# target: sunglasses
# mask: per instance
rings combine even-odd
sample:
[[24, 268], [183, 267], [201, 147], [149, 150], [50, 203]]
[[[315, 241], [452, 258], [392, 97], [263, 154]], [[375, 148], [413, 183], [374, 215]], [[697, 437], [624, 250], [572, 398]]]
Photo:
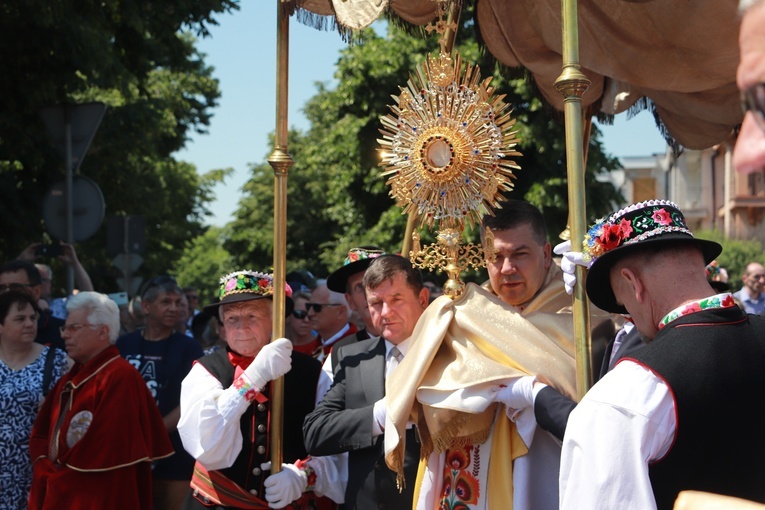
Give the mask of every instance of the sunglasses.
[[315, 312], [315, 313], [319, 313], [322, 311], [322, 307], [327, 306], [340, 306], [340, 304], [336, 303], [306, 303], [306, 310], [309, 311], [313, 308]]
[[746, 91], [741, 92], [741, 104], [743, 112], [751, 111], [759, 127], [765, 131], [765, 82], [750, 86]]
[[13, 283], [9, 284], [0, 284], [0, 293], [6, 292], [10, 290], [18, 291], [28, 287], [33, 287], [36, 285], [30, 284]]
[[301, 320], [306, 318], [307, 316], [307, 311], [305, 310], [293, 310], [292, 315], [296, 318]]

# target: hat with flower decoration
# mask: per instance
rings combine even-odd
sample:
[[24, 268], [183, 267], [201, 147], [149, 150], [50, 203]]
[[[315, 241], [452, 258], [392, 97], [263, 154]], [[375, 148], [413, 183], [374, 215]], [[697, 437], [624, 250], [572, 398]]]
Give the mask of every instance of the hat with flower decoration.
[[347, 289], [347, 279], [354, 274], [365, 271], [369, 266], [373, 259], [385, 254], [385, 252], [379, 248], [374, 246], [365, 246], [350, 249], [347, 257], [344, 262], [343, 266], [328, 276], [326, 283], [328, 288], [334, 292], [345, 293]]
[[[227, 274], [220, 279], [219, 291], [217, 296], [218, 301], [204, 306], [204, 311], [217, 315], [219, 306], [223, 305], [265, 298], [272, 299], [274, 287], [273, 274], [244, 270]], [[285, 289], [286, 301], [285, 306], [287, 315], [291, 314], [294, 307], [291, 287], [285, 283]]]
[[695, 238], [687, 225], [683, 214], [675, 203], [664, 200], [650, 200], [629, 206], [614, 213], [608, 217], [597, 221], [589, 230], [585, 237], [583, 245], [584, 260], [589, 262], [589, 272], [587, 276], [586, 287], [587, 294], [592, 303], [604, 310], [616, 313], [627, 313], [626, 309], [617, 303], [610, 282], [610, 269], [621, 256], [631, 253], [638, 246], [677, 243], [681, 242], [694, 244], [701, 250], [705, 263], [709, 263], [721, 253], [722, 247], [716, 242]]

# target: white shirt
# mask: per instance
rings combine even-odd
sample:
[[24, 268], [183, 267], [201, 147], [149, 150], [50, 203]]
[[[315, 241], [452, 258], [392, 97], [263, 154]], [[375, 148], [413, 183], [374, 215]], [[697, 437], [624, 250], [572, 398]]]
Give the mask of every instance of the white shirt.
[[[251, 404], [239, 392], [233, 385], [224, 389], [222, 384], [199, 363], [195, 363], [181, 385], [181, 416], [177, 427], [184, 447], [189, 453], [209, 470], [223, 469], [231, 466], [241, 451], [243, 441], [240, 425], [240, 418]], [[316, 493], [321, 496], [326, 496], [337, 502], [343, 502], [347, 480], [347, 456], [328, 456], [326, 457], [312, 457], [308, 464], [315, 470], [317, 477]], [[320, 401], [331, 385], [331, 380], [321, 371], [316, 390], [316, 402]]]
[[642, 510], [657, 509], [647, 467], [649, 462], [661, 459], [671, 448], [677, 427], [675, 402], [667, 385], [650, 370], [634, 362], [624, 360], [592, 387], [569, 416], [563, 443], [560, 472], [560, 509], [608, 510], [616, 508]]

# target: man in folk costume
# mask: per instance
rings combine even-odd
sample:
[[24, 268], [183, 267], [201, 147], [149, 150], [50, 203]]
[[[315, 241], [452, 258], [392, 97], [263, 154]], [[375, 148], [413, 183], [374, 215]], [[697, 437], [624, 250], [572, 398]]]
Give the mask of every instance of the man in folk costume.
[[117, 305], [105, 295], [93, 292], [81, 292], [67, 300], [66, 308], [68, 315], [62, 333], [68, 355], [75, 361], [73, 368], [62, 377], [45, 400], [33, 428], [30, 443], [33, 472], [29, 509], [94, 508], [135, 510], [152, 509], [152, 461], [173, 455], [173, 449], [158, 409], [142, 377], [119, 353], [114, 345], [120, 329], [119, 311]]
[[[273, 275], [248, 271], [237, 271], [221, 278], [218, 302], [205, 307], [205, 311], [220, 315], [228, 347], [198, 359], [183, 382], [181, 394], [181, 417], [178, 427], [184, 447], [196, 460], [190, 491], [183, 509], [215, 508], [220, 509], [312, 508], [335, 509], [334, 501], [342, 502], [347, 474], [343, 458], [307, 456], [302, 437], [302, 421], [330, 386], [330, 380], [321, 370], [320, 363], [310, 356], [293, 351], [291, 342], [284, 338], [271, 342]], [[286, 462], [279, 473], [270, 474], [270, 382], [284, 375], [284, 395], [283, 456]], [[291, 288], [286, 287], [286, 314], [292, 313]]]
[[[412, 349], [389, 383], [397, 391], [391, 392], [385, 438], [386, 460], [391, 468], [400, 473], [405, 424], [411, 417], [418, 425], [422, 440], [422, 462], [415, 492], [415, 508], [532, 509], [558, 508], [557, 483], [561, 447], [549, 433], [537, 428], [532, 413], [515, 413], [511, 406], [513, 393], [531, 394], [533, 379], [524, 378], [522, 384], [514, 384], [523, 375], [543, 373], [558, 390], [572, 397], [575, 393], [575, 357], [570, 297], [566, 293], [560, 270], [553, 262], [542, 215], [532, 204], [510, 200], [483, 220], [484, 232], [491, 231], [496, 258], [487, 264], [491, 281], [481, 287], [469, 283], [463, 295], [453, 301], [442, 298], [435, 300], [422, 316], [413, 335]], [[603, 330], [603, 342], [614, 334], [609, 315], [595, 309], [590, 320], [593, 327]]]
[[[620, 361], [603, 379], [593, 386], [570, 415], [563, 443], [560, 482], [561, 509], [672, 508], [679, 491], [699, 490], [765, 502], [765, 439], [761, 431], [765, 423], [765, 409], [755, 404], [765, 384], [765, 320], [737, 308], [730, 293], [717, 294], [706, 279], [705, 266], [723, 250], [718, 243], [694, 238], [677, 206], [669, 201], [653, 200], [626, 207], [591, 227], [583, 250], [592, 260], [586, 284], [588, 298], [600, 308], [618, 313], [630, 312], [637, 329], [650, 342], [642, 350]], [[724, 440], [716, 446], [715, 437]]]
[[350, 249], [343, 265], [328, 276], [326, 283], [328, 289], [335, 292], [344, 293], [346, 300], [351, 311], [357, 313], [365, 327], [352, 334], [347, 334], [332, 345], [332, 353], [325, 360], [323, 368], [332, 373], [337, 364], [337, 350], [343, 346], [354, 342], [358, 342], [378, 336], [378, 332], [373, 324], [366, 298], [366, 293], [363, 283], [363, 277], [371, 262], [376, 258], [386, 253], [376, 246], [364, 246]]

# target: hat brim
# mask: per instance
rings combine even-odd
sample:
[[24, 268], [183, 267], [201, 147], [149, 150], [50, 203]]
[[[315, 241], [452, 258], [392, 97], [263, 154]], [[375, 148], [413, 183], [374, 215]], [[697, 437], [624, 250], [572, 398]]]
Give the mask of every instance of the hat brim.
[[586, 291], [589, 299], [597, 307], [608, 312], [624, 314], [629, 313], [624, 306], [618, 304], [612, 289], [610, 279], [610, 271], [614, 264], [623, 256], [632, 252], [635, 248], [647, 245], [688, 243], [697, 246], [702, 252], [706, 264], [717, 258], [722, 251], [722, 246], [714, 241], [693, 238], [681, 233], [669, 233], [644, 240], [634, 244], [620, 246], [604, 254], [595, 261], [588, 271], [586, 282]]
[[335, 292], [345, 294], [347, 290], [347, 281], [350, 276], [357, 273], [366, 271], [371, 263], [376, 257], [354, 261], [341, 267], [329, 275], [326, 281], [326, 284], [329, 289]]
[[[219, 302], [209, 304], [202, 308], [204, 311], [217, 317], [219, 312], [218, 311], [220, 306], [224, 305], [261, 299], [272, 299], [272, 296], [265, 296], [257, 294], [244, 292], [244, 293], [231, 294], [226, 296]], [[285, 296], [285, 305], [286, 310], [285, 315], [289, 316], [294, 309], [294, 302], [289, 296]]]

